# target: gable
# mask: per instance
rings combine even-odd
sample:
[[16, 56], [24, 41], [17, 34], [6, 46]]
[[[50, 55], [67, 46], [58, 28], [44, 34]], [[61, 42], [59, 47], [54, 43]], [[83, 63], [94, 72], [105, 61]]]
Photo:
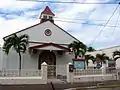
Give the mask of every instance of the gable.
[[[61, 28], [55, 24], [54, 24], [49, 21], [45, 22], [40, 24], [40, 23], [33, 26], [29, 27], [28, 28], [21, 31], [16, 32], [17, 35], [27, 34], [29, 37], [29, 41], [40, 42], [46, 42], [44, 43], [52, 42], [58, 44], [69, 44], [73, 41], [79, 41], [77, 39], [65, 31]], [[45, 31], [47, 29], [49, 29], [51, 31], [51, 35], [50, 36], [46, 36]]]

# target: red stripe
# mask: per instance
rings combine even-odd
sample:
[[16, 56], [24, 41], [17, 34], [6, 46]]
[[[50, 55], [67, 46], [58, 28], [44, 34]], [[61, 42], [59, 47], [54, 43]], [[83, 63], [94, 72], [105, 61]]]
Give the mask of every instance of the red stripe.
[[58, 48], [70, 51], [70, 49], [59, 45], [58, 44], [50, 43], [45, 43], [41, 45], [37, 45], [29, 48], [40, 48], [49, 46], [53, 46]]

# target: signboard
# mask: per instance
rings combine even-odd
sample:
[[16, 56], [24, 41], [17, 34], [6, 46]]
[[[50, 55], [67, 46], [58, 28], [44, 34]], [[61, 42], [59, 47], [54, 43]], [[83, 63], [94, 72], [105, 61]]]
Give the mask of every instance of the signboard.
[[85, 67], [85, 62], [83, 61], [74, 61], [74, 68], [79, 69], [84, 69]]

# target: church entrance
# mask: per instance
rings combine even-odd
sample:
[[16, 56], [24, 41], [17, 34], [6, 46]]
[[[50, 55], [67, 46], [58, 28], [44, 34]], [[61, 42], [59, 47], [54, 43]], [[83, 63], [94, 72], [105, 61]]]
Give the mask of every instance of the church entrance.
[[46, 50], [42, 52], [39, 57], [39, 63], [38, 61], [39, 65], [38, 63], [38, 69], [41, 69], [41, 64], [44, 62], [46, 62], [48, 66], [48, 77], [53, 76], [57, 75], [56, 74], [56, 57], [53, 51], [47, 50]]

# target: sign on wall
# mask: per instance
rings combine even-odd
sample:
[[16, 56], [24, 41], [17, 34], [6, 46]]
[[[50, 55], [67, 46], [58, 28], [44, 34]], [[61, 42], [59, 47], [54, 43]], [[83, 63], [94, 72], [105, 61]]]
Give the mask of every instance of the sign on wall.
[[84, 69], [85, 67], [85, 62], [83, 61], [74, 61], [74, 68], [79, 69]]

